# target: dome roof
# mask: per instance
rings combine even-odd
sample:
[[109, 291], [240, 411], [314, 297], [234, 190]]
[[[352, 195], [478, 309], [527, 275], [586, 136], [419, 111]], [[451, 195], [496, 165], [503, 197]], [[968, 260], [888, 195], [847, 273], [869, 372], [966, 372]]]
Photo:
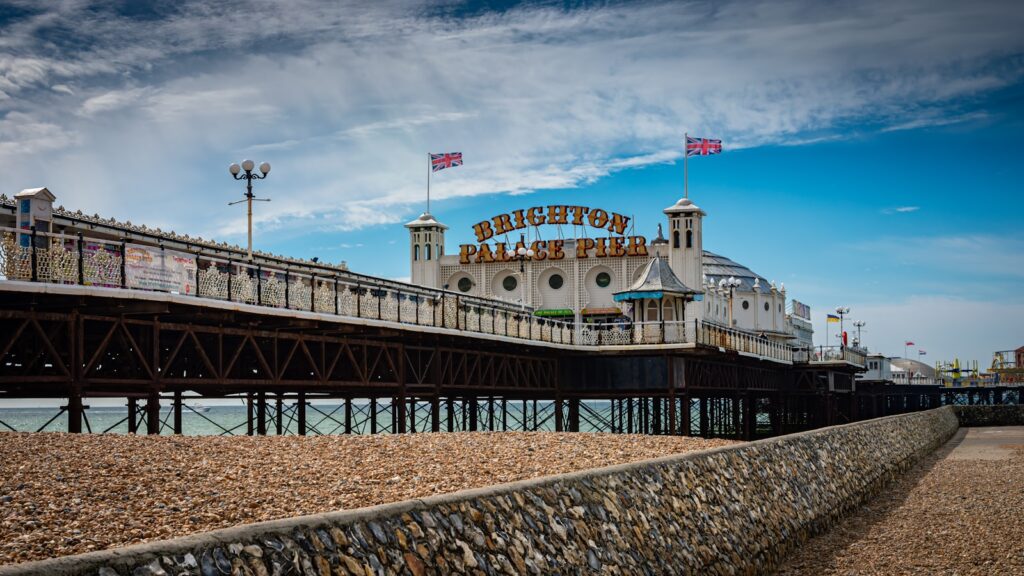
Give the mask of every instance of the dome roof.
[[894, 358], [890, 361], [894, 371], [901, 372], [908, 372], [912, 375], [919, 374], [927, 378], [934, 378], [936, 375], [934, 368], [924, 363], [917, 360], [901, 358]]
[[437, 221], [429, 212], [424, 212], [416, 219], [406, 224], [405, 227], [410, 228], [433, 227], [439, 227], [443, 230], [447, 230], [449, 228]]
[[[771, 293], [771, 284], [767, 279], [753, 272], [747, 267], [737, 263], [728, 258], [705, 250], [703, 254], [703, 275], [717, 283], [722, 278], [734, 277], [741, 281], [738, 291], [766, 293]], [[758, 285], [755, 290], [755, 280]]]
[[704, 215], [705, 213], [688, 198], [682, 198], [674, 205], [663, 210], [665, 214], [693, 213], [697, 213]]

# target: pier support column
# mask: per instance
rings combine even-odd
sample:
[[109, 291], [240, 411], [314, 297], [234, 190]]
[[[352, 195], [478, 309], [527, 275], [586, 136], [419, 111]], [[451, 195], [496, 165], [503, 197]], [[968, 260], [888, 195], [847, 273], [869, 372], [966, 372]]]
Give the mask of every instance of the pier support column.
[[176, 390], [173, 394], [173, 433], [179, 435], [183, 434], [182, 415], [182, 393]]
[[250, 436], [254, 435], [254, 404], [253, 393], [249, 392], [246, 397], [247, 415], [246, 417], [247, 421], [247, 435]]
[[266, 418], [267, 415], [266, 410], [267, 406], [266, 399], [266, 392], [260, 391], [257, 396], [257, 434], [264, 437], [267, 433]]
[[352, 400], [349, 396], [344, 399], [344, 433], [350, 435], [352, 432]]
[[138, 402], [136, 398], [130, 397], [128, 400], [128, 432], [131, 434], [136, 434], [138, 430]]
[[659, 397], [657, 398], [652, 398], [652, 409], [653, 423], [652, 430], [653, 434], [658, 435], [663, 434], [662, 425], [662, 405], [663, 399]]
[[69, 395], [67, 407], [68, 421], [68, 426], [67, 428], [69, 433], [82, 433], [82, 425], [83, 405], [81, 396], [77, 389], [73, 389], [72, 393]]
[[563, 418], [563, 400], [559, 398], [555, 400], [555, 406], [554, 404], [555, 414], [555, 431], [560, 432], [564, 431]]
[[147, 434], [155, 435], [160, 433], [160, 400], [158, 391], [151, 390], [147, 399], [146, 409], [147, 417]]
[[440, 432], [440, 398], [435, 394], [431, 399], [431, 432]]
[[276, 435], [283, 435], [284, 431], [283, 422], [283, 401], [282, 394], [279, 392], [276, 397], [275, 405]]
[[569, 400], [569, 404], [568, 408], [569, 414], [569, 432], [580, 432], [580, 420], [579, 416], [580, 400], [575, 398]]
[[469, 402], [469, 430], [474, 432], [478, 430], [478, 425], [479, 405], [477, 400], [474, 396]]
[[454, 403], [451, 397], [446, 399], [446, 406], [447, 432], [455, 432], [454, 419]]
[[377, 398], [370, 398], [370, 420], [371, 434], [377, 434]]
[[307, 433], [306, 410], [306, 401], [305, 392], [300, 391], [297, 395], [297, 404], [296, 408], [297, 412], [297, 431], [300, 436], [305, 436]]

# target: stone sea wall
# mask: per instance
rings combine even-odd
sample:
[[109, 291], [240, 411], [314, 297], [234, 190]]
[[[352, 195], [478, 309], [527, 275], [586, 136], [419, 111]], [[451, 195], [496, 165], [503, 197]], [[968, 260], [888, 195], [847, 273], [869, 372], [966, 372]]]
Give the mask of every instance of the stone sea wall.
[[767, 572], [793, 546], [826, 528], [920, 458], [950, 438], [959, 426], [952, 408], [889, 417], [702, 452], [556, 476], [365, 509], [256, 524], [121, 549], [0, 568], [0, 575], [30, 574], [123, 576], [196, 575], [235, 575], [532, 574], [653, 574], [676, 573], [727, 574]]
[[955, 406], [954, 410], [962, 426], [966, 427], [987, 426], [1024, 426], [1024, 404], [1016, 405], [985, 405]]

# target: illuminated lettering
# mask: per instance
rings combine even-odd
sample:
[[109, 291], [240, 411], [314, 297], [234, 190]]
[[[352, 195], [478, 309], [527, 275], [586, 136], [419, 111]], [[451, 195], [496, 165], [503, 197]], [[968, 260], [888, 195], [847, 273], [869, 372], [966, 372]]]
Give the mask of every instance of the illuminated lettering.
[[556, 240], [552, 240], [548, 242], [549, 254], [549, 260], [559, 260], [563, 259], [565, 255], [563, 249], [564, 241], [560, 239]]
[[568, 220], [568, 206], [560, 205], [552, 205], [548, 207], [548, 212], [547, 219], [549, 224], [567, 224]]
[[621, 257], [625, 255], [626, 251], [623, 245], [623, 238], [618, 236], [613, 236], [608, 238], [609, 250], [609, 255], [612, 257]]
[[595, 209], [589, 212], [588, 221], [591, 227], [600, 228], [604, 228], [608, 221], [608, 213], [600, 209]]
[[647, 256], [648, 254], [646, 243], [646, 239], [642, 236], [631, 236], [628, 240], [628, 245], [626, 253], [629, 256]]
[[625, 232], [630, 219], [617, 213], [612, 213], [612, 217], [607, 229], [615, 234], [624, 235]]
[[541, 226], [546, 222], [546, 218], [542, 214], [538, 214], [543, 212], [543, 207], [532, 207], [527, 210], [526, 217], [529, 223], [534, 226]]
[[478, 242], [484, 242], [492, 237], [493, 237], [493, 231], [488, 221], [483, 221], [474, 225], [473, 228]]
[[586, 238], [582, 239], [577, 239], [576, 244], [576, 257], [580, 259], [588, 257], [588, 251], [595, 248], [595, 243], [593, 239]]
[[461, 264], [470, 264], [470, 257], [477, 253], [477, 246], [470, 244], [464, 244], [460, 246], [460, 260], [459, 260]]
[[532, 243], [531, 248], [534, 252], [533, 260], [538, 260], [538, 261], [546, 259], [547, 253], [545, 250], [546, 242], [542, 240], [537, 240]]
[[508, 214], [500, 214], [492, 219], [495, 229], [494, 234], [499, 235], [506, 234], [506, 233], [515, 229], [511, 223], [510, 218]]
[[589, 210], [589, 208], [581, 206], [572, 206], [568, 208], [573, 212], [573, 216], [572, 225], [583, 225], [583, 216], [586, 215]]
[[522, 209], [518, 209], [513, 211], [513, 215], [515, 222], [515, 230], [519, 230], [525, 228], [527, 225], [524, 219], [524, 212]]

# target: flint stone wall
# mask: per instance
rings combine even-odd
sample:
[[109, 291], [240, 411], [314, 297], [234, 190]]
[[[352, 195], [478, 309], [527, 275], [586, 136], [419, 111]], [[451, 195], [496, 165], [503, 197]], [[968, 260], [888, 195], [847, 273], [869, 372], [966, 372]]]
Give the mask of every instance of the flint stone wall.
[[1024, 404], [1016, 405], [983, 405], [955, 406], [954, 410], [959, 420], [961, 426], [968, 427], [993, 426], [1024, 426]]
[[674, 573], [727, 574], [764, 572], [775, 566], [784, 554], [812, 534], [821, 532], [920, 458], [949, 439], [959, 427], [952, 408], [889, 417], [717, 449], [363, 509], [262, 523], [114, 550], [0, 568], [0, 575], [31, 574], [124, 576], [290, 574], [314, 575], [453, 574], [657, 574]]

